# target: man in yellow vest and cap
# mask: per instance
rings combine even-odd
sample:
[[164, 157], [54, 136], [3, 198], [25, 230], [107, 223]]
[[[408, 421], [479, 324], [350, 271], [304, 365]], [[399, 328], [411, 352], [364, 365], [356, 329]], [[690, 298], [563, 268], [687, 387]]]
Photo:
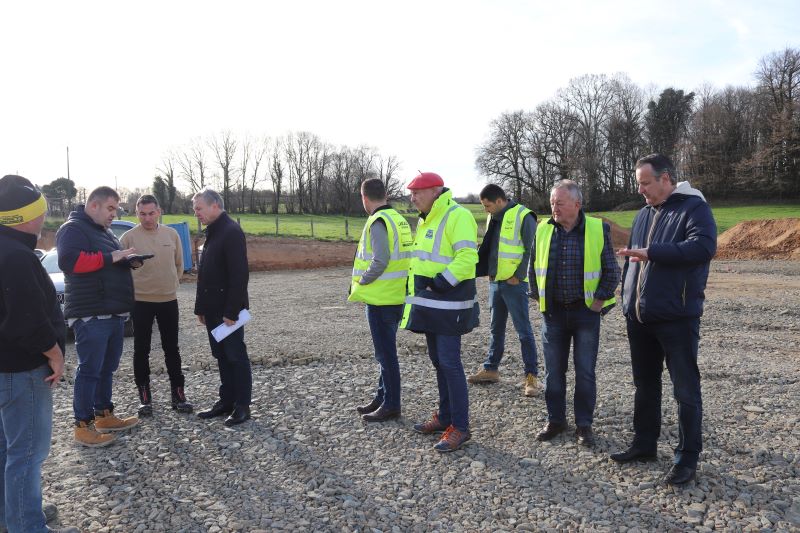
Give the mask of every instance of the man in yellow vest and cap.
[[566, 373], [572, 343], [575, 369], [574, 412], [578, 445], [593, 446], [592, 426], [596, 397], [595, 368], [599, 343], [600, 318], [615, 304], [614, 293], [620, 278], [620, 269], [615, 256], [610, 237], [610, 227], [600, 219], [586, 216], [582, 210], [582, 194], [578, 184], [571, 180], [561, 180], [552, 187], [550, 199], [552, 218], [540, 224], [536, 230], [534, 259], [531, 263], [530, 278], [534, 281], [530, 297], [537, 299], [543, 316], [542, 339], [546, 370], [545, 397], [548, 415], [547, 423], [537, 436], [540, 441], [550, 440], [566, 429]]
[[478, 326], [479, 312], [475, 280], [475, 266], [477, 262], [477, 224], [469, 211], [455, 202], [440, 176], [431, 172], [422, 172], [406, 186], [411, 192], [411, 201], [421, 213], [414, 241], [413, 256], [409, 268], [408, 293], [401, 326], [416, 333], [425, 333], [429, 356], [435, 368], [439, 393], [439, 407], [430, 420], [415, 425], [413, 430], [425, 434], [444, 433], [434, 448], [440, 452], [454, 452], [470, 439], [467, 384], [461, 359], [461, 336]]
[[476, 270], [476, 277], [489, 276], [489, 299], [491, 312], [490, 343], [487, 356], [482, 368], [468, 378], [468, 384], [499, 382], [499, 366], [504, 353], [506, 326], [510, 314], [519, 339], [525, 375], [524, 396], [537, 396], [541, 388], [538, 379], [537, 353], [534, 335], [529, 318], [528, 283], [528, 270], [536, 227], [536, 215], [524, 206], [508, 199], [503, 189], [495, 184], [487, 184], [480, 193], [480, 200], [489, 216], [486, 233], [478, 250], [479, 260]]
[[375, 351], [374, 355], [380, 366], [380, 376], [377, 389], [371, 403], [356, 408], [366, 422], [382, 422], [398, 418], [401, 414], [400, 373], [396, 344], [396, 333], [402, 316], [413, 238], [409, 223], [387, 203], [385, 184], [380, 179], [372, 178], [364, 181], [361, 187], [362, 202], [366, 212], [370, 215], [364, 227], [354, 261], [350, 291], [348, 301], [366, 302], [366, 314]]

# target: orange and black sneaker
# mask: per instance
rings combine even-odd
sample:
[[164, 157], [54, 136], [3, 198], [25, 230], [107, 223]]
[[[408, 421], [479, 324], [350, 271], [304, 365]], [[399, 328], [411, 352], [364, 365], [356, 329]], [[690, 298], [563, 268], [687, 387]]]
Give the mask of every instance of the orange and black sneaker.
[[445, 431], [440, 440], [434, 447], [436, 451], [444, 453], [454, 451], [458, 449], [472, 437], [468, 430], [464, 432], [457, 430], [454, 426], [450, 425]]
[[419, 433], [424, 434], [431, 434], [444, 432], [447, 428], [446, 424], [441, 423], [438, 417], [438, 413], [434, 413], [428, 421], [421, 423], [416, 424], [413, 426], [413, 430]]

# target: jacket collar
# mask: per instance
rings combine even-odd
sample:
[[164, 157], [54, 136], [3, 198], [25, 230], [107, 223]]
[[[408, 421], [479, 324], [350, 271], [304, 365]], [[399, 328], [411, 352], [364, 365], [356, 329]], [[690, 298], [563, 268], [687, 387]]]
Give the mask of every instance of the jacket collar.
[[516, 206], [516, 202], [509, 200], [504, 208], [499, 212], [497, 214], [491, 215], [491, 218], [497, 220], [497, 221], [501, 221], [508, 210]]
[[206, 227], [205, 231], [207, 236], [209, 236], [223, 226], [227, 226], [231, 219], [227, 213], [227, 211], [222, 211], [222, 212], [217, 219]]
[[71, 220], [81, 220], [88, 223], [93, 227], [101, 231], [106, 231], [107, 228], [94, 222], [89, 215], [85, 213], [85, 205], [77, 205], [75, 211], [70, 212], [68, 219]]
[[21, 243], [32, 250], [35, 248], [38, 239], [36, 235], [20, 231], [4, 225], [0, 225], [0, 236], [6, 237], [10, 239]]
[[[585, 215], [582, 209], [579, 210], [578, 218], [576, 224], [571, 231], [582, 230], [585, 223]], [[559, 224], [555, 222], [552, 216], [548, 220], [548, 224], [554, 225], [558, 230], [564, 231], [564, 228]]]
[[442, 192], [437, 198], [432, 205], [430, 212], [426, 214], [420, 212], [420, 217], [426, 220], [432, 217], [436, 217], [449, 207], [452, 201], [452, 193], [449, 189], [445, 187]]

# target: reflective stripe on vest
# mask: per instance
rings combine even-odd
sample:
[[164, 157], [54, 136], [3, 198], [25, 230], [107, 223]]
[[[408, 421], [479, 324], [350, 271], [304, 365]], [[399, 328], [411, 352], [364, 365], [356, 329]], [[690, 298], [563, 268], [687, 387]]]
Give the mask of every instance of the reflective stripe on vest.
[[[404, 302], [409, 263], [412, 256], [413, 239], [410, 226], [403, 216], [392, 209], [383, 209], [370, 216], [364, 226], [355, 257], [351, 280], [351, 288], [348, 301], [359, 301], [374, 305], [398, 305]], [[389, 263], [383, 273], [376, 279], [369, 284], [363, 285], [359, 283], [362, 275], [367, 271], [374, 256], [371, 246], [370, 232], [372, 225], [380, 218], [385, 222], [389, 246]]]
[[[584, 246], [583, 263], [584, 277], [583, 281], [584, 299], [587, 307], [591, 306], [594, 300], [594, 296], [600, 281], [602, 265], [602, 253], [604, 242], [602, 220], [594, 217], [585, 216], [584, 229]], [[536, 246], [534, 258], [534, 271], [536, 278], [539, 300], [540, 312], [546, 312], [546, 287], [551, 241], [555, 226], [547, 221], [544, 221], [538, 225], [536, 235]], [[615, 303], [615, 297], [603, 302], [603, 308]]]
[[[523, 257], [525, 251], [522, 239], [522, 221], [531, 211], [522, 205], [518, 204], [504, 212], [498, 242], [498, 253], [497, 272], [494, 280], [501, 281], [509, 279], [514, 275]], [[527, 274], [520, 281], [528, 281]]]

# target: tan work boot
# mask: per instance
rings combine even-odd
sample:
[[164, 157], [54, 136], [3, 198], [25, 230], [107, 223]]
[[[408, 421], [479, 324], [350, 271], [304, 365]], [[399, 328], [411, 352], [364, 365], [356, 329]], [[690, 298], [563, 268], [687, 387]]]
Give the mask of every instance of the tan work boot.
[[112, 411], [108, 409], [101, 411], [101, 414], [96, 414], [95, 421], [95, 427], [99, 433], [105, 433], [124, 430], [137, 425], [140, 420], [136, 417], [130, 417], [121, 419], [114, 415]]
[[532, 397], [537, 396], [541, 393], [542, 388], [541, 384], [538, 379], [534, 374], [528, 373], [526, 376], [524, 387], [524, 395], [527, 397]]
[[485, 383], [494, 383], [498, 382], [500, 378], [499, 371], [482, 368], [479, 371], [472, 375], [467, 378], [467, 382], [470, 384]]
[[115, 440], [115, 436], [102, 434], [97, 431], [88, 423], [84, 421], [76, 422], [76, 425], [74, 431], [74, 438], [76, 442], [84, 446], [91, 447], [101, 447], [109, 445]]

